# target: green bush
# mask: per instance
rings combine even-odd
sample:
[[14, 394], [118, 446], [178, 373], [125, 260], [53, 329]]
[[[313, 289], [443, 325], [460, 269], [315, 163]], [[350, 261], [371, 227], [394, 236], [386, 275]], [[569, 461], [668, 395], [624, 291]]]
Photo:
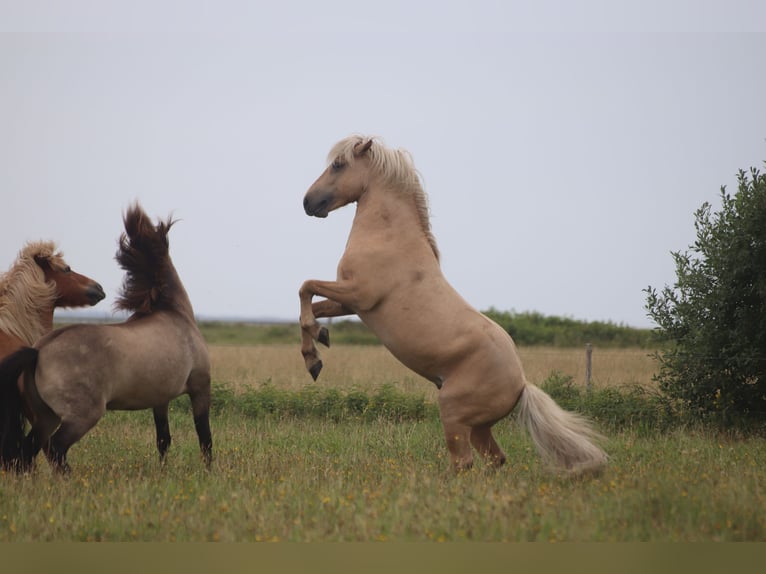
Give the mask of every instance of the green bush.
[[564, 409], [582, 414], [596, 422], [599, 427], [609, 431], [632, 430], [642, 433], [650, 433], [660, 432], [677, 426], [686, 422], [674, 401], [659, 393], [649, 391], [638, 385], [633, 385], [616, 388], [603, 388], [587, 390], [575, 384], [571, 376], [554, 371], [540, 386]]
[[657, 379], [662, 390], [683, 402], [686, 408], [700, 416], [729, 425], [737, 425], [766, 420], [766, 176], [751, 168], [750, 174], [740, 171], [738, 175], [738, 191], [733, 197], [721, 189], [721, 211], [713, 212], [710, 203], [704, 203], [695, 213], [696, 241], [684, 252], [673, 252], [677, 277], [674, 286], [666, 286], [659, 292], [651, 287], [647, 288], [647, 311], [658, 326], [659, 335], [667, 342], [667, 349], [659, 355], [660, 369]]

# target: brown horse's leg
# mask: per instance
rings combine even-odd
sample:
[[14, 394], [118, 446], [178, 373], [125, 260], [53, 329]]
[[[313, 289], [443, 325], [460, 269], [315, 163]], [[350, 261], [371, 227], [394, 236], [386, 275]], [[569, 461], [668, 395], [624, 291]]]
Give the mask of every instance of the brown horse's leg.
[[20, 470], [26, 472], [32, 469], [34, 460], [42, 447], [42, 442], [39, 437], [39, 435], [33, 427], [25, 438], [22, 444], [21, 455], [21, 463]]
[[75, 437], [73, 433], [62, 425], [51, 438], [44, 448], [45, 455], [55, 471], [64, 474], [70, 473], [71, 469], [66, 459], [68, 450], [82, 435]]
[[211, 402], [210, 383], [210, 376], [207, 374], [198, 381], [190, 381], [190, 395], [195, 428], [197, 434], [201, 452], [206, 467], [210, 467], [212, 460], [212, 437], [209, 424], [209, 411]]
[[153, 408], [153, 414], [156, 430], [156, 442], [159, 453], [161, 463], [165, 462], [166, 455], [172, 440], [169, 429], [168, 414], [168, 409], [169, 405], [167, 404]]
[[63, 421], [43, 449], [49, 461], [55, 470], [62, 473], [67, 473], [71, 470], [66, 459], [69, 448], [82, 438], [100, 419], [104, 413], [104, 409], [98, 409], [88, 412], [87, 418], [83, 418], [75, 421]]
[[506, 462], [506, 456], [493, 437], [491, 430], [491, 425], [487, 425], [472, 428], [470, 436], [471, 443], [476, 450], [494, 466], [498, 467], [502, 465]]

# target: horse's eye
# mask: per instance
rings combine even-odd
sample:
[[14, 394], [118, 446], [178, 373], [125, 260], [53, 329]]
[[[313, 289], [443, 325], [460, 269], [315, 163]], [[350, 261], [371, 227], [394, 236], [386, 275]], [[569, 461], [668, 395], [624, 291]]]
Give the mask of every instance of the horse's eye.
[[70, 273], [72, 270], [70, 266], [68, 264], [63, 270], [64, 273]]
[[346, 164], [341, 160], [340, 159], [336, 159], [336, 160], [332, 162], [331, 167], [333, 171], [339, 171], [344, 168]]

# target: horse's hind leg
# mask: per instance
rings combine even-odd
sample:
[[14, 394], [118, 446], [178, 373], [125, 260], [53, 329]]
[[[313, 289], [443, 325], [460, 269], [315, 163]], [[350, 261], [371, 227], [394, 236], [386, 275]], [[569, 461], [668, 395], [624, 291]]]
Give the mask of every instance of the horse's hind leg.
[[470, 470], [473, 465], [473, 455], [469, 441], [470, 435], [470, 428], [464, 425], [443, 423], [446, 441], [450, 456], [453, 469], [458, 473], [463, 471]]
[[23, 472], [26, 472], [32, 469], [34, 460], [42, 447], [42, 443], [36, 430], [33, 427], [23, 440], [21, 448], [21, 458], [19, 470]]
[[88, 418], [75, 421], [63, 421], [56, 432], [52, 435], [49, 442], [43, 448], [47, 458], [55, 470], [61, 473], [67, 473], [71, 471], [67, 461], [67, 453], [70, 447], [83, 437], [98, 421], [104, 413], [102, 412], [92, 413]]
[[21, 453], [21, 470], [26, 471], [31, 469], [35, 458], [41, 449], [45, 448], [47, 453], [49, 440], [61, 423], [61, 419], [43, 402], [39, 400], [38, 405], [44, 405], [44, 409], [39, 407], [31, 429], [22, 442]]
[[51, 438], [49, 442], [45, 445], [44, 450], [46, 456], [55, 471], [64, 474], [69, 473], [71, 469], [67, 461], [67, 453], [69, 449], [84, 433], [78, 433], [66, 428], [63, 424]]
[[168, 410], [169, 404], [166, 404], [153, 408], [153, 414], [156, 430], [156, 442], [159, 453], [161, 463], [165, 462], [166, 455], [171, 443], [171, 438], [168, 419]]
[[491, 425], [485, 425], [472, 428], [470, 436], [471, 443], [476, 450], [494, 466], [498, 467], [502, 465], [506, 462], [506, 456], [493, 437], [491, 430]]

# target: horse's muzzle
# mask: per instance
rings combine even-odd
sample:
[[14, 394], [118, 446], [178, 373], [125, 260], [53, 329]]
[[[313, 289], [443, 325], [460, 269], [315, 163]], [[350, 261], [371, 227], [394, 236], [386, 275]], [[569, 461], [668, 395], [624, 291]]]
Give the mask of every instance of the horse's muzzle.
[[105, 291], [99, 283], [94, 283], [87, 288], [86, 296], [87, 296], [91, 306], [95, 305], [106, 297]]
[[328, 215], [333, 197], [331, 192], [311, 192], [306, 194], [303, 203], [304, 209], [307, 215], [321, 218], [325, 218]]

